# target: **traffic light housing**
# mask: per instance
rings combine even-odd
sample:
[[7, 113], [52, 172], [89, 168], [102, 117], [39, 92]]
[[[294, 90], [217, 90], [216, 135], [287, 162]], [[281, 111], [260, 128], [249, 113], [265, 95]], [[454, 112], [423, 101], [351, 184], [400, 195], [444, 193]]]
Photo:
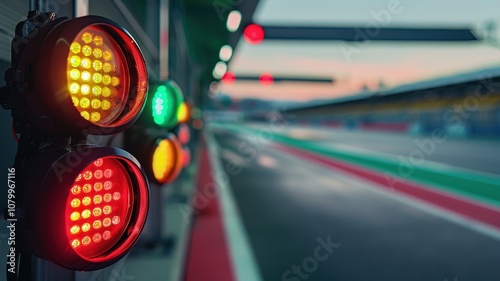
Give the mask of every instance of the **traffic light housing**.
[[[182, 145], [176, 133], [179, 127], [190, 120], [191, 116], [191, 104], [185, 101], [181, 90], [177, 83], [171, 80], [157, 83], [156, 87], [152, 87], [144, 111], [141, 116], [138, 123], [125, 132], [124, 143], [125, 148], [138, 156], [138, 160], [143, 166], [150, 181], [161, 186], [171, 183], [177, 178], [184, 166], [185, 158]], [[187, 136], [189, 139], [189, 129], [187, 129]]]
[[182, 146], [177, 137], [172, 133], [165, 131], [164, 132], [156, 131], [145, 132], [142, 128], [134, 127], [126, 132], [124, 143], [125, 147], [135, 155], [137, 155], [139, 161], [143, 166], [150, 181], [160, 185], [171, 183], [177, 178], [183, 167], [183, 163]]
[[150, 93], [150, 97], [147, 102], [145, 111], [141, 116], [141, 123], [148, 127], [155, 126], [161, 129], [170, 129], [176, 126], [178, 122], [178, 113], [180, 108], [183, 103], [183, 95], [179, 86], [173, 80], [169, 80], [156, 86], [156, 89]]
[[[19, 137], [14, 169], [17, 177], [16, 188], [16, 208], [10, 213], [19, 226], [16, 253], [16, 260], [33, 255], [46, 259], [66, 268], [74, 270], [94, 270], [103, 268], [117, 261], [128, 253], [139, 237], [146, 219], [149, 205], [149, 186], [145, 172], [139, 163], [132, 155], [118, 148], [97, 146], [87, 143], [88, 134], [105, 135], [118, 133], [131, 126], [139, 116], [145, 104], [148, 84], [147, 69], [140, 49], [127, 31], [109, 19], [93, 16], [72, 19], [56, 17], [55, 13], [43, 13], [33, 11], [28, 13], [28, 19], [17, 24], [12, 46], [11, 68], [7, 70], [5, 77], [7, 85], [0, 89], [0, 104], [6, 109], [12, 109], [13, 129]], [[18, 267], [31, 268], [31, 262], [17, 262]], [[30, 272], [17, 268], [18, 272]]]

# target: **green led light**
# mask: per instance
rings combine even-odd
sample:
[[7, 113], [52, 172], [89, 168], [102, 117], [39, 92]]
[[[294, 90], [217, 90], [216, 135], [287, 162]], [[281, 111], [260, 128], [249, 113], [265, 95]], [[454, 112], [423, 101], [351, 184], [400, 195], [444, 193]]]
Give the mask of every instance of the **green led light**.
[[153, 119], [156, 124], [162, 127], [172, 127], [176, 125], [178, 121], [177, 113], [183, 101], [182, 93], [179, 87], [173, 81], [169, 81], [164, 85], [158, 87], [153, 97], [151, 106]]

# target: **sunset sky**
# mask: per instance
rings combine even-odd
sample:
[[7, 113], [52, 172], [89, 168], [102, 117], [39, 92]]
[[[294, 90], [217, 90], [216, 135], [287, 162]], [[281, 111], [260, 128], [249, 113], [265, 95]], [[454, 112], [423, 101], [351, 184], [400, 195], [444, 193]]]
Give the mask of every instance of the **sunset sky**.
[[[221, 92], [236, 98], [251, 97], [267, 99], [294, 100], [307, 100], [321, 98], [332, 98], [358, 93], [364, 85], [375, 90], [381, 80], [388, 87], [471, 71], [482, 68], [500, 66], [500, 48], [486, 42], [452, 43], [426, 43], [370, 42], [364, 45], [358, 46], [339, 41], [321, 42], [293, 41], [265, 41], [259, 45], [250, 45], [241, 40], [229, 65], [229, 70], [241, 75], [257, 75], [266, 72], [278, 75], [313, 76], [330, 77], [337, 81], [333, 84], [293, 83], [276, 83], [270, 86], [263, 86], [254, 82], [238, 82], [231, 85], [222, 85]], [[470, 27], [479, 37], [483, 35], [487, 21], [497, 21], [500, 2], [492, 0], [462, 1], [442, 0], [438, 1], [422, 0], [417, 1], [405, 0], [359, 0], [355, 1], [341, 0], [261, 0], [254, 17], [256, 23], [268, 25], [352, 26], [362, 29], [370, 22], [388, 26], [431, 27]], [[399, 12], [391, 13], [389, 21], [376, 20], [374, 15], [383, 10], [388, 10], [387, 5], [392, 1], [396, 1]], [[498, 29], [494, 38], [500, 38]]]

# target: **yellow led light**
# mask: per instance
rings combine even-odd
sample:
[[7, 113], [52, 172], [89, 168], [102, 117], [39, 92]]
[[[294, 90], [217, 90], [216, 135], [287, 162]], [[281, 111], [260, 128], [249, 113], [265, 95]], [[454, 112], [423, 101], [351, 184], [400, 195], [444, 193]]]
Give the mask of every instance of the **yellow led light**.
[[104, 110], [106, 110], [110, 109], [111, 105], [109, 101], [105, 100], [103, 100], [101, 104], [101, 108]]
[[91, 63], [90, 59], [86, 58], [83, 58], [81, 61], [81, 66], [84, 68], [89, 69], [91, 67]]
[[98, 204], [102, 203], [102, 196], [100, 195], [96, 195], [93, 200], [94, 202], [94, 204]]
[[90, 93], [90, 86], [86, 84], [85, 84], [81, 86], [81, 90], [80, 88], [82, 94], [87, 95]]
[[70, 203], [73, 208], [75, 208], [79, 207], [81, 202], [80, 201], [78, 198], [73, 198], [75, 199], [72, 199], [71, 203]]
[[82, 200], [82, 204], [85, 206], [87, 206], [91, 204], [91, 198], [87, 196], [88, 197], [84, 197]]
[[100, 113], [96, 112], [92, 112], [91, 115], [91, 119], [93, 122], [97, 122], [100, 121], [101, 117]]
[[99, 73], [94, 73], [93, 77], [93, 81], [96, 83], [101, 83], [102, 79], [102, 75]]
[[75, 82], [71, 84], [69, 88], [70, 92], [70, 93], [75, 94], [79, 92], [80, 87], [78, 83]]
[[92, 34], [91, 34], [88, 32], [84, 32], [82, 35], [82, 40], [86, 43], [88, 44], [92, 42], [93, 38]]
[[93, 86], [92, 88], [92, 92], [95, 96], [99, 96], [101, 94], [102, 90], [100, 86]]
[[101, 58], [102, 56], [102, 50], [99, 48], [95, 48], [93, 51], [93, 56], [96, 58]]
[[87, 111], [83, 111], [80, 113], [81, 115], [84, 119], [88, 120], [90, 119], [90, 115]]
[[81, 62], [81, 58], [79, 57], [80, 56], [74, 55], [70, 57], [70, 64], [74, 67], [76, 67], [80, 66]]
[[106, 87], [105, 86], [102, 90], [102, 93], [103, 97], [109, 97], [111, 95], [111, 91], [110, 88]]
[[92, 48], [90, 46], [86, 45], [82, 47], [82, 53], [86, 56], [90, 56], [92, 53]]
[[76, 247], [80, 246], [80, 244], [79, 240], [76, 239], [71, 242], [71, 246], [74, 248], [78, 248]]
[[86, 236], [82, 239], [82, 244], [85, 246], [90, 244], [91, 242], [91, 241], [90, 237]]
[[104, 72], [108, 73], [112, 71], [113, 69], [113, 68], [110, 63], [107, 63], [107, 62], [103, 64], [103, 68]]
[[80, 227], [77, 225], [75, 225], [70, 228], [70, 233], [74, 235], [75, 234], [79, 233], [80, 231]]
[[81, 49], [81, 45], [78, 42], [74, 42], [70, 45], [70, 49], [72, 53], [76, 54], [80, 53]]
[[97, 60], [94, 61], [92, 67], [93, 65], [94, 70], [99, 71], [102, 69], [103, 65], [101, 61]]
[[83, 211], [81, 215], [82, 217], [82, 218], [86, 219], [90, 217], [91, 215], [91, 214], [90, 210], [87, 209]]
[[73, 221], [77, 221], [80, 217], [80, 213], [78, 212], [73, 212], [72, 214], [71, 212], [70, 219]]
[[112, 77], [111, 82], [113, 86], [118, 86], [120, 83], [120, 81], [118, 77]]
[[109, 85], [111, 82], [111, 77], [108, 75], [104, 75], [102, 78], [102, 83], [105, 85]]
[[95, 220], [93, 223], [93, 227], [96, 229], [98, 229], [102, 226], [102, 222], [99, 220]]
[[91, 104], [92, 108], [96, 109], [100, 108], [101, 104], [101, 101], [97, 99], [92, 99]]
[[93, 41], [96, 46], [101, 46], [103, 43], [103, 38], [100, 36], [98, 35], [94, 37]]
[[80, 77], [80, 71], [77, 69], [73, 69], [71, 70], [70, 70], [69, 74], [71, 79], [74, 80], [78, 80]]
[[89, 99], [85, 98], [82, 98], [80, 101], [80, 106], [83, 108], [88, 108], [90, 104], [90, 103]]
[[83, 232], [86, 232], [90, 230], [90, 224], [88, 223], [84, 223], [81, 228]]
[[72, 97], [72, 101], [74, 106], [77, 107], [79, 104], [79, 99], [75, 97]]
[[88, 82], [90, 79], [91, 75], [88, 71], [84, 71], [81, 73], [81, 77], [83, 81]]
[[164, 181], [167, 177], [170, 172], [174, 169], [175, 162], [171, 157], [174, 153], [174, 148], [171, 142], [166, 139], [162, 139], [154, 151], [152, 161], [153, 174], [156, 179], [160, 181]]
[[103, 58], [108, 61], [112, 59], [112, 54], [111, 52], [106, 50], [106, 51], [103, 52]]

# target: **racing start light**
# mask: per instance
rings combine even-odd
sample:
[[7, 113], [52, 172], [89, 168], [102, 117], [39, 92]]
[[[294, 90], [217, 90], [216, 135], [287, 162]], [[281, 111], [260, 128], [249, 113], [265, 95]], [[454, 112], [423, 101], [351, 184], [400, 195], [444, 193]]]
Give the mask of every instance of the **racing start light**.
[[[21, 21], [16, 27], [11, 53], [11, 66], [5, 73], [6, 86], [0, 89], [0, 104], [6, 109], [11, 109], [15, 134], [19, 136], [14, 166], [16, 173], [16, 208], [19, 212], [19, 246], [15, 251], [17, 272], [31, 272], [32, 263], [22, 257], [31, 259], [32, 255], [48, 260], [68, 269], [82, 271], [97, 270], [113, 264], [126, 255], [137, 241], [145, 223], [149, 204], [149, 185], [146, 174], [136, 158], [124, 150], [112, 147], [101, 147], [87, 143], [87, 134], [104, 135], [118, 133], [131, 126], [138, 118], [145, 105], [148, 83], [148, 75], [143, 56], [136, 42], [125, 29], [108, 19], [96, 16], [89, 16], [73, 19], [59, 18], [52, 12], [29, 11], [27, 20]], [[15, 274], [7, 271], [8, 280], [17, 280]]]
[[180, 88], [175, 82], [170, 80], [163, 85], [158, 86], [151, 100], [151, 105], [149, 106], [151, 111], [151, 115], [155, 124], [161, 127], [166, 128], [170, 128], [175, 126], [178, 122], [178, 114], [179, 108], [183, 101], [183, 97], [182, 92]]
[[[84, 145], [39, 154], [29, 165], [27, 171], [37, 168], [38, 173], [31, 173], [26, 185], [24, 199], [24, 232], [31, 251], [38, 256], [50, 260], [63, 267], [74, 270], [97, 270], [116, 262], [128, 253], [137, 240], [146, 220], [149, 202], [149, 192], [145, 174], [136, 159], [125, 151], [115, 148]], [[71, 159], [82, 159], [76, 166]]]
[[[126, 129], [137, 119], [143, 107], [147, 91], [148, 79], [146, 66], [141, 51], [132, 37], [122, 27], [106, 18], [95, 16], [87, 16], [73, 19], [61, 18], [50, 22], [41, 28], [25, 43], [24, 50], [16, 63], [16, 72], [32, 76], [32, 78], [17, 81], [17, 88], [27, 92], [24, 96], [32, 112], [30, 120], [45, 128], [68, 131], [78, 133], [99, 130], [99, 134], [112, 134]], [[36, 91], [36, 95], [29, 93]]]

